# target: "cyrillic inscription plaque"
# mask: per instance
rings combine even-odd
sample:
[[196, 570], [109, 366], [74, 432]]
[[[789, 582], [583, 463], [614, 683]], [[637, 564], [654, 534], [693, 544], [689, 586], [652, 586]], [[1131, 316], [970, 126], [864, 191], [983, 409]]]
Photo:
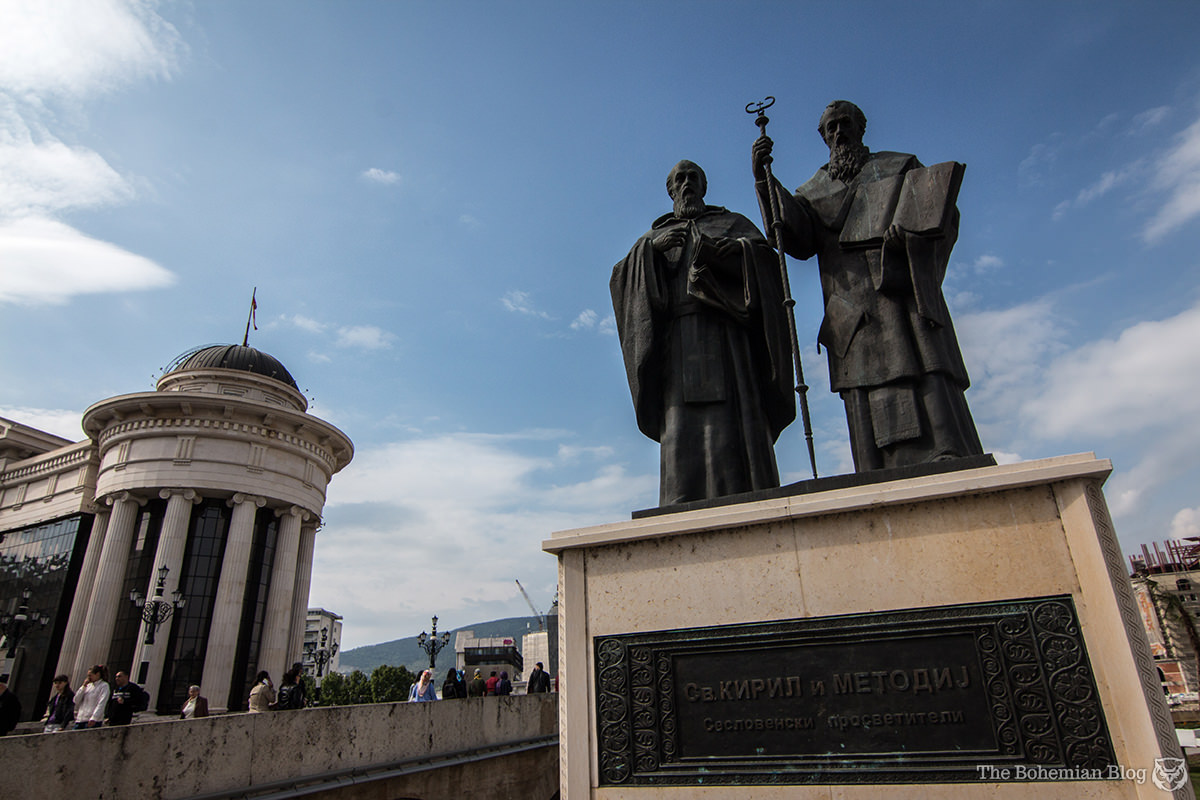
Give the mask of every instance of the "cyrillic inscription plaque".
[[983, 765], [1071, 767], [1100, 776], [1116, 762], [1070, 596], [1009, 602], [599, 637], [595, 640], [600, 778], [602, 785], [868, 783], [977, 781]]

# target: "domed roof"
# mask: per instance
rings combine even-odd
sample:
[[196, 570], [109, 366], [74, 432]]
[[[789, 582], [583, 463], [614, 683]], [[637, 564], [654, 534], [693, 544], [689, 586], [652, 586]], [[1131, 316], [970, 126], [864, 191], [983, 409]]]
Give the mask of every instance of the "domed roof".
[[268, 354], [251, 347], [235, 345], [211, 345], [182, 356], [171, 366], [167, 370], [163, 375], [199, 369], [216, 368], [246, 371], [281, 382], [299, 391], [297, 384], [289, 372], [280, 361]]

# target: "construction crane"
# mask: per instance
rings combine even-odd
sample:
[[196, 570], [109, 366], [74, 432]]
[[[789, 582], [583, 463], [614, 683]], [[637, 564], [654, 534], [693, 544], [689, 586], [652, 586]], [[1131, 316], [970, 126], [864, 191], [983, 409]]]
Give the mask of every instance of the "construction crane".
[[545, 631], [545, 618], [543, 614], [537, 610], [526, 591], [520, 583], [520, 580], [515, 580], [516, 584], [529, 607], [538, 621], [539, 627], [539, 631]]

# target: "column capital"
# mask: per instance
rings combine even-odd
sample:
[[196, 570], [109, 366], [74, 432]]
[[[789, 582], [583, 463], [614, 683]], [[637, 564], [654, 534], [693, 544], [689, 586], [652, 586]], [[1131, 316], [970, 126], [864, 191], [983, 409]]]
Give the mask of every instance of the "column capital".
[[194, 489], [186, 488], [164, 488], [159, 491], [159, 496], [161, 499], [168, 500], [174, 495], [181, 495], [184, 499], [196, 504], [202, 502], [202, 498]]
[[107, 495], [103, 498], [103, 502], [109, 506], [113, 506], [118, 502], [128, 501], [136, 503], [139, 507], [145, 505], [148, 501], [148, 499], [132, 493], [128, 491], [122, 491]]
[[301, 522], [305, 522], [313, 516], [309, 511], [297, 505], [293, 505], [285, 509], [276, 509], [274, 514], [281, 517], [288, 515], [297, 517]]
[[265, 497], [246, 494], [244, 493], [235, 493], [230, 500], [227, 501], [227, 506], [232, 507], [245, 503], [252, 503], [259, 508], [263, 508], [267, 502]]

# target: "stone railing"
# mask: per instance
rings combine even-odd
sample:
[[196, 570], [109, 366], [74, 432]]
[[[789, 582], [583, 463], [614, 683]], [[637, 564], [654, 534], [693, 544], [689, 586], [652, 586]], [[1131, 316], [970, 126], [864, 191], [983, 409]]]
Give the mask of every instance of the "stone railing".
[[[505, 776], [499, 756], [536, 747], [553, 748], [545, 760], [547, 778], [557, 789], [557, 694], [412, 703], [395, 703], [321, 708], [259, 714], [229, 714], [194, 720], [176, 720], [48, 734], [0, 737], [0, 797], [54, 800], [70, 797], [105, 797], [165, 800], [203, 796], [242, 797], [307, 783], [330, 788], [385, 779], [417, 768], [451, 770], [494, 758], [486, 773], [503, 786], [506, 778], [528, 780], [528, 776]], [[514, 770], [529, 771], [529, 760], [513, 761]], [[460, 797], [473, 796], [469, 786], [460, 786]]]

